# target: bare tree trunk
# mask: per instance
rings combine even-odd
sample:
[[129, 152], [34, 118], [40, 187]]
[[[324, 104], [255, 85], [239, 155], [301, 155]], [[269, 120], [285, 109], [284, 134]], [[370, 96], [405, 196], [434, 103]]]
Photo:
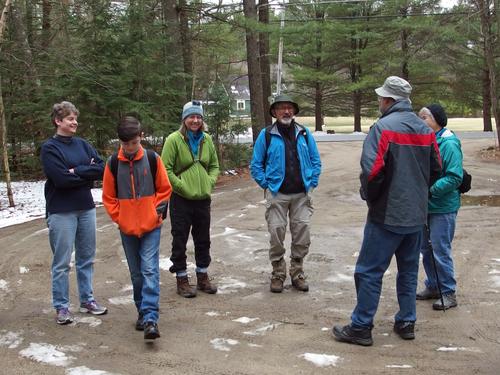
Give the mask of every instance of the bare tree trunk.
[[483, 122], [483, 131], [492, 131], [491, 110], [491, 101], [490, 80], [489, 71], [488, 67], [485, 61], [485, 66], [483, 70], [482, 85], [482, 92]]
[[246, 32], [247, 66], [250, 92], [251, 112], [251, 116], [253, 136], [254, 143], [265, 123], [263, 103], [263, 95], [261, 73], [259, 59], [259, 47], [257, 38], [257, 34], [253, 29], [257, 22], [257, 13], [255, 0], [244, 0], [243, 2], [244, 14], [247, 21]]
[[[315, 131], [323, 131], [323, 123], [322, 102], [323, 98], [322, 85], [318, 79], [315, 84]], [[322, 44], [321, 23], [316, 31], [316, 49], [315, 68], [316, 72], [320, 72], [322, 68]], [[318, 9], [316, 9], [315, 15], [317, 20], [324, 18], [324, 12]]]
[[[405, 80], [409, 80], [409, 73], [408, 62], [409, 58], [408, 53], [409, 55], [409, 47], [408, 42], [409, 34], [407, 29], [401, 29], [401, 43], [402, 57], [403, 59], [401, 63], [401, 77], [405, 79]], [[399, 13], [403, 18], [407, 18], [408, 12], [408, 5], [401, 7]]]
[[500, 110], [498, 102], [498, 96], [495, 65], [494, 46], [494, 41], [492, 29], [492, 24], [494, 15], [490, 10], [490, 0], [480, 0], [476, 1], [477, 6], [480, 13], [481, 23], [481, 29], [484, 40], [484, 50], [486, 63], [488, 67], [490, 79], [490, 86], [492, 110], [495, 120], [497, 133], [498, 143], [500, 146]]
[[184, 100], [187, 97], [186, 88], [184, 77], [183, 47], [181, 43], [181, 31], [179, 19], [179, 11], [176, 0], [162, 0], [162, 8], [164, 20], [166, 28], [166, 60], [171, 72], [174, 72], [168, 84], [175, 88], [176, 94], [175, 101], [180, 108], [183, 104]]
[[[0, 140], [2, 149], [3, 169], [4, 171], [7, 189], [7, 194], [10, 208], [15, 206], [11, 182], [8, 153], [6, 138], [7, 140], [7, 130], [4, 106], [3, 101], [3, 95], [1, 82], [2, 80], [0, 75]], [[3, 33], [5, 29], [6, 25], [7, 15], [9, 8], [11, 4], [11, 0], [6, 0], [0, 19], [0, 51], [3, 40]]]
[[[272, 124], [272, 117], [269, 112], [270, 104], [268, 99], [272, 96], [271, 87], [270, 60], [269, 57], [269, 34], [266, 32], [259, 32], [259, 46], [260, 66], [262, 83], [264, 116], [266, 124]], [[268, 0], [259, 0], [259, 11], [258, 9], [259, 22], [267, 26], [269, 23], [269, 6]]]
[[51, 31], [51, 15], [52, 7], [51, 0], [43, 0], [42, 3], [42, 40], [41, 44], [42, 50], [46, 50], [49, 45], [51, 37], [50, 35]]
[[322, 106], [323, 94], [321, 84], [319, 81], [316, 81], [315, 86], [315, 131], [322, 131], [323, 129], [323, 121]]
[[194, 95], [194, 82], [195, 78], [193, 75], [193, 69], [192, 54], [191, 39], [189, 29], [189, 25], [187, 13], [186, 8], [187, 5], [186, 0], [179, 0], [180, 39], [182, 46], [183, 63], [184, 67], [184, 73], [186, 74], [187, 78], [185, 83], [186, 87], [186, 100], [190, 100]]
[[362, 131], [361, 124], [361, 106], [362, 92], [359, 90], [354, 90], [353, 95], [353, 101], [354, 123], [354, 132], [360, 132]]

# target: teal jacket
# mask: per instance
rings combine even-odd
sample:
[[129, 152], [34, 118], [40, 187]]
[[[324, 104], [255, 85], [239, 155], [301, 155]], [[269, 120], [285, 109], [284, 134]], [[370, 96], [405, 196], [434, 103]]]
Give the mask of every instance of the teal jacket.
[[209, 198], [217, 180], [219, 173], [219, 164], [214, 144], [209, 134], [204, 133], [199, 145], [197, 156], [195, 157], [190, 148], [188, 138], [178, 130], [168, 136], [165, 142], [162, 152], [161, 157], [167, 171], [168, 177], [175, 193], [187, 199], [194, 200], [200, 200]]
[[458, 211], [460, 207], [460, 193], [457, 187], [461, 184], [463, 176], [463, 167], [462, 163], [463, 159], [460, 140], [456, 137], [454, 133], [446, 128], [442, 128], [436, 135], [442, 162], [442, 172], [440, 177], [430, 188], [431, 197], [429, 200], [429, 213], [449, 213]]

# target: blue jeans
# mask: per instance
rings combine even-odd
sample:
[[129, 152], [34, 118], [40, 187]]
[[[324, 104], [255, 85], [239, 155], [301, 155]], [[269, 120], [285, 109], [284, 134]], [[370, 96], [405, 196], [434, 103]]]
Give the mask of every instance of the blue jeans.
[[396, 256], [398, 272], [397, 277], [397, 295], [400, 310], [395, 315], [395, 322], [416, 321], [416, 294], [419, 260], [419, 252], [422, 235], [421, 231], [405, 234], [396, 233], [385, 229], [382, 225], [367, 220], [364, 231], [364, 236], [362, 245], [355, 269], [354, 276], [357, 294], [357, 304], [351, 316], [353, 326], [360, 328], [372, 328], [374, 319], [378, 306], [381, 292], [383, 276], [390, 264], [392, 257]]
[[53, 253], [52, 272], [52, 285], [53, 307], [56, 309], [65, 308], [69, 308], [69, 276], [71, 256], [73, 251], [73, 246], [75, 249], [75, 261], [80, 303], [94, 300], [92, 287], [93, 273], [93, 265], [96, 249], [96, 210], [94, 208], [89, 210], [82, 210], [69, 212], [49, 214], [47, 219], [47, 223], [49, 230], [49, 241]]
[[[457, 212], [441, 214], [429, 214], [428, 219], [430, 232], [430, 236], [440, 284], [441, 291], [444, 293], [456, 292], [456, 281], [454, 277], [454, 267], [451, 253], [452, 249], [451, 245], [454, 235], [456, 223]], [[425, 231], [425, 240], [421, 249], [423, 257], [423, 263], [426, 275], [425, 286], [432, 290], [437, 290], [436, 271], [432, 262], [431, 251], [427, 239], [427, 234]]]
[[127, 235], [120, 231], [121, 237], [130, 272], [133, 289], [134, 301], [139, 315], [143, 317], [144, 322], [157, 322], [159, 317], [159, 304], [160, 282], [159, 259], [159, 249], [161, 230], [161, 226], [139, 237]]

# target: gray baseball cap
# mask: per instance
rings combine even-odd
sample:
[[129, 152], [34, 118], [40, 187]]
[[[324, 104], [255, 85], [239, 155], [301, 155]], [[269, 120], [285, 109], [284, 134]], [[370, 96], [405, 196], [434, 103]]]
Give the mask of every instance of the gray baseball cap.
[[388, 97], [392, 98], [396, 100], [409, 99], [412, 89], [411, 85], [405, 80], [397, 76], [390, 76], [385, 80], [384, 85], [380, 87], [375, 89], [376, 94], [381, 97]]

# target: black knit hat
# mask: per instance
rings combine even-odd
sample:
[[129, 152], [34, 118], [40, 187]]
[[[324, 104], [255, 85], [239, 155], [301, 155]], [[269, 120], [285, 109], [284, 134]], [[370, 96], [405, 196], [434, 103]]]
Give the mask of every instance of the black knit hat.
[[445, 111], [443, 107], [439, 104], [431, 104], [426, 106], [426, 108], [430, 111], [436, 122], [440, 127], [446, 127], [447, 123], [447, 116]]

